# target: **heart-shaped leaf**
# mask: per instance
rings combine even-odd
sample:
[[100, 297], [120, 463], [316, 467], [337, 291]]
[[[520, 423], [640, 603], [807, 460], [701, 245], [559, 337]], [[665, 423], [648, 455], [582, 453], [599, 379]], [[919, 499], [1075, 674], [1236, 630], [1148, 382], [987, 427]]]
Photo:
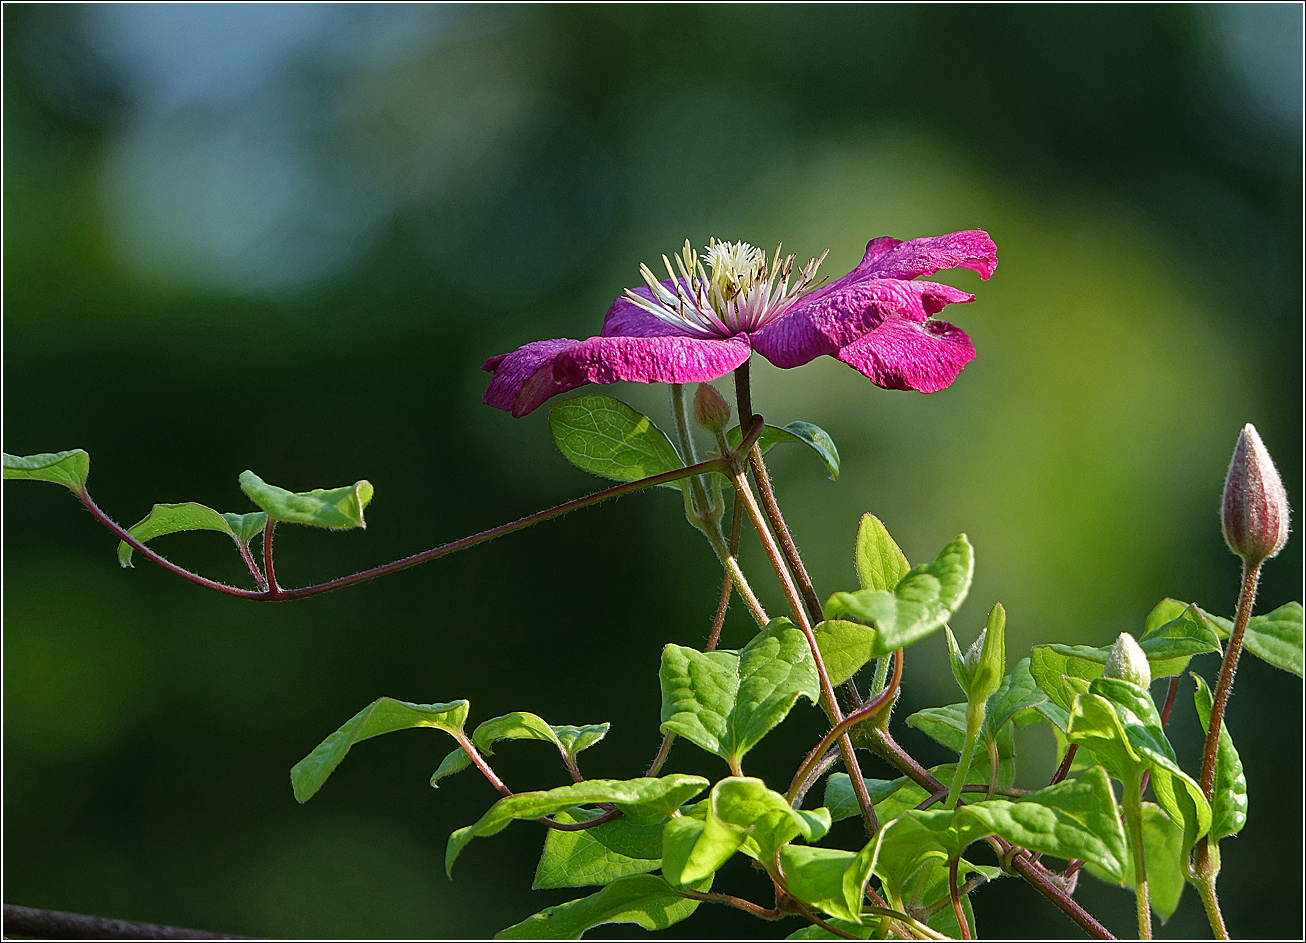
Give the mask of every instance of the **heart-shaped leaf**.
[[[679, 469], [685, 464], [670, 440], [650, 419], [619, 400], [605, 395], [585, 395], [559, 402], [551, 408], [550, 425], [556, 447], [570, 463], [587, 472], [614, 480], [628, 482]], [[682, 483], [672, 482], [664, 486], [679, 489]]]
[[662, 730], [675, 732], [706, 750], [724, 758], [734, 771], [744, 755], [786, 716], [800, 694], [814, 703], [819, 697], [819, 680], [805, 636], [785, 618], [775, 619], [742, 650], [703, 652], [669, 643], [664, 649], [660, 674], [662, 693]]

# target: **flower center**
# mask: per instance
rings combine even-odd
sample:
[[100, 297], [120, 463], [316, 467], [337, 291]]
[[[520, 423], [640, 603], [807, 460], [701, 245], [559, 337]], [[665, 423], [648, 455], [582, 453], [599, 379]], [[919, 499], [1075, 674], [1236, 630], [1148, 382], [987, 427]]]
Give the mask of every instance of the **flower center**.
[[723, 337], [752, 332], [785, 313], [812, 284], [817, 269], [826, 255], [810, 260], [797, 275], [797, 283], [790, 287], [795, 256], [781, 258], [779, 245], [769, 264], [765, 252], [744, 242], [730, 243], [712, 239], [701, 259], [687, 239], [681, 252], [675, 258], [675, 269], [665, 254], [663, 258], [670, 284], [659, 281], [647, 265], [641, 265], [641, 274], [653, 296], [652, 301], [627, 288], [625, 299], [662, 320], [702, 337]]

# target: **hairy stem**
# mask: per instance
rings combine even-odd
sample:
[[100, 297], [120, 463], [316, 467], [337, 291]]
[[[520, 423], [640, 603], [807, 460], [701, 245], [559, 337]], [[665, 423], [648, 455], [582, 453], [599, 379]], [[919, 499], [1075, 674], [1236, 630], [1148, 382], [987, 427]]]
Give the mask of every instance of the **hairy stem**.
[[[715, 458], [697, 464], [613, 487], [528, 516], [514, 522], [496, 527], [381, 566], [319, 584], [290, 590], [270, 588], [255, 590], [244, 589], [207, 578], [174, 564], [134, 537], [101, 510], [86, 491], [75, 492], [83, 504], [101, 524], [143, 556], [162, 568], [196, 585], [233, 597], [254, 600], [289, 600], [310, 597], [367, 581], [412, 567], [489, 541], [580, 509], [614, 498], [695, 475], [714, 471], [727, 472], [725, 459]], [[762, 424], [758, 423], [741, 444], [741, 449], [751, 445], [761, 433]]]
[[[834, 693], [814, 633], [798, 592], [744, 474], [739, 469], [732, 469], [731, 476], [736, 490], [737, 500], [742, 501], [770, 561], [779, 579], [799, 628], [806, 638], [816, 666], [821, 690], [821, 704], [832, 724], [837, 726], [844, 718]], [[840, 752], [854, 789], [868, 834], [873, 835], [878, 829], [878, 823], [849, 736], [845, 733], [839, 737]]]
[[1201, 778], [1201, 787], [1208, 801], [1212, 798], [1220, 732], [1226, 705], [1231, 689], [1238, 660], [1242, 649], [1244, 634], [1252, 613], [1260, 571], [1260, 564], [1250, 565], [1244, 564], [1238, 609], [1233, 629], [1229, 639], [1214, 696], [1204, 749]]
[[944, 806], [950, 810], [955, 809], [960, 799], [961, 788], [964, 784], [974, 755], [974, 751], [985, 716], [985, 704], [981, 701], [977, 703], [973, 701], [968, 703], [966, 711], [967, 728], [964, 743], [952, 784]]
[[269, 596], [274, 598], [280, 595], [280, 588], [275, 577], [273, 561], [273, 540], [276, 524], [276, 520], [269, 515], [264, 530], [263, 553], [263, 566], [267, 583], [267, 592]]
[[452, 735], [479, 770], [496, 790], [506, 797], [513, 795], [512, 792], [494, 772], [469, 737], [462, 733], [456, 733]]
[[771, 909], [765, 908], [758, 904], [729, 894], [710, 892], [701, 892], [686, 888], [677, 888], [676, 893], [683, 897], [704, 902], [724, 904], [744, 911], [766, 920], [777, 920], [784, 916], [784, 912], [777, 908]]
[[[819, 623], [822, 619], [822, 608], [812, 582], [781, 512], [759, 447], [755, 443], [748, 451], [749, 462], [762, 504], [777, 536], [781, 550], [795, 580], [813, 623]], [[734, 373], [741, 429], [752, 415], [749, 364], [746, 360]]]
[[829, 731], [809, 753], [791, 781], [789, 796], [792, 803], [803, 783], [810, 778], [812, 769], [819, 763], [823, 755], [837, 739], [858, 723], [874, 715], [880, 710], [894, 697], [901, 680], [904, 655], [900, 648], [895, 654], [895, 671], [892, 682], [871, 702], [851, 713]]
[[[1230, 694], [1247, 626], [1253, 611], [1260, 570], [1260, 563], [1249, 565], [1244, 561], [1238, 608], [1214, 694], [1204, 747], [1201, 775], [1201, 788], [1208, 802], [1212, 801], [1220, 735], [1227, 701]], [[1197, 888], [1201, 894], [1211, 927], [1217, 938], [1228, 939], [1227, 932], [1220, 909], [1216, 889], [1218, 850], [1213, 854], [1210, 848], [1208, 836], [1203, 836], [1194, 847], [1194, 868]]]

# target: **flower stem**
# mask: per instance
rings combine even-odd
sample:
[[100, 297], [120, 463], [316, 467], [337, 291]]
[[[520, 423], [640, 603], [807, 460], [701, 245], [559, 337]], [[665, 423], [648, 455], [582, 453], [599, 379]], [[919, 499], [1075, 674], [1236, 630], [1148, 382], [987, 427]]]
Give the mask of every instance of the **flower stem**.
[[1141, 774], [1131, 778], [1130, 782], [1125, 784], [1121, 800], [1131, 843], [1131, 847], [1134, 863], [1134, 878], [1139, 937], [1144, 940], [1150, 940], [1152, 936], [1150, 905], [1146, 869], [1142, 823]]
[[1220, 732], [1226, 705], [1231, 689], [1238, 660], [1242, 649], [1244, 636], [1253, 609], [1261, 564], [1248, 565], [1244, 562], [1239, 603], [1234, 625], [1226, 650], [1213, 700], [1203, 755], [1201, 782], [1203, 792], [1209, 803], [1212, 798]]
[[[763, 506], [774, 529], [786, 562], [791, 570], [810, 617], [815, 624], [822, 620], [822, 608], [812, 582], [781, 512], [759, 447], [755, 443], [748, 453], [749, 461]], [[746, 360], [734, 373], [741, 429], [747, 418], [752, 416], [749, 364]]]
[[[1245, 632], [1253, 611], [1261, 564], [1244, 561], [1239, 602], [1233, 629], [1230, 635], [1213, 699], [1204, 748], [1200, 784], [1207, 801], [1212, 803], [1220, 733], [1223, 726], [1223, 718], [1243, 644]], [[1203, 836], [1194, 847], [1194, 876], [1192, 880], [1202, 898], [1212, 930], [1218, 939], [1229, 939], [1219, 906], [1216, 885], [1218, 873], [1218, 848], [1212, 851], [1208, 836]]]
[[[796, 587], [742, 470], [733, 467], [731, 474], [738, 500], [743, 502], [770, 562], [780, 581], [797, 624], [807, 640], [818, 674], [821, 704], [832, 724], [836, 726], [845, 719], [836, 698], [810, 622]], [[844, 732], [839, 739], [840, 752], [854, 789], [868, 834], [873, 835], [878, 829], [878, 822], [848, 734]]]
[[1197, 889], [1215, 938], [1219, 940], [1230, 940], [1221, 912], [1216, 891], [1216, 876], [1215, 869], [1208, 868], [1208, 874], [1198, 873], [1195, 880], [1191, 881]]
[[[687, 465], [697, 464], [698, 458], [689, 423], [689, 415], [683, 384], [674, 383], [669, 385], [673, 419], [683, 463]], [[689, 479], [693, 513], [694, 518], [703, 519], [709, 515], [709, 501], [703, 479], [699, 475]]]
[[960, 799], [961, 790], [969, 771], [985, 714], [985, 705], [981, 702], [977, 704], [968, 703], [966, 712], [967, 728], [964, 743], [952, 784], [947, 796], [945, 807], [950, 810], [955, 809]]

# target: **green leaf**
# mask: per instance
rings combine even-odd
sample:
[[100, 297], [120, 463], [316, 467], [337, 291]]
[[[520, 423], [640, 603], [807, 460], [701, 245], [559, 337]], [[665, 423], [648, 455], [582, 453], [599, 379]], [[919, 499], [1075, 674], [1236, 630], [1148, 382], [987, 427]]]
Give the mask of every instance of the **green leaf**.
[[953, 858], [957, 858], [968, 845], [990, 833], [986, 824], [978, 819], [955, 815], [957, 810], [922, 811], [911, 808], [883, 826], [875, 840], [879, 846], [875, 856], [874, 870], [892, 896], [900, 897], [914, 877], [922, 868], [932, 863], [944, 865]]
[[[262, 512], [254, 512], [245, 515], [221, 514], [201, 504], [191, 502], [175, 504], [155, 504], [147, 516], [127, 530], [131, 536], [144, 543], [156, 537], [178, 532], [200, 530], [214, 531], [227, 534], [239, 547], [247, 544], [265, 525], [267, 516]], [[124, 541], [120, 541], [117, 550], [119, 564], [124, 567], [132, 566], [133, 547]]]
[[871, 654], [877, 658], [920, 640], [942, 626], [965, 599], [973, 576], [974, 560], [971, 546], [963, 533], [948, 544], [931, 563], [915, 567], [900, 579], [893, 591], [871, 589], [850, 593], [835, 593], [826, 602], [824, 617], [828, 620], [848, 615], [874, 626], [877, 632]]
[[[806, 445], [814, 451], [825, 465], [830, 474], [831, 480], [837, 480], [840, 472], [840, 460], [837, 449], [831, 437], [822, 429], [814, 424], [802, 421], [794, 421], [782, 428], [766, 424], [757, 442], [763, 454], [778, 443], [799, 442]], [[742, 441], [743, 435], [739, 426], [735, 426], [727, 432], [727, 440], [731, 446], [737, 448]]]
[[[548, 828], [542, 855], [532, 887], [536, 889], [589, 886], [601, 886], [628, 875], [649, 872], [660, 866], [660, 858], [635, 858], [613, 851], [598, 840], [593, 834], [606, 826], [597, 826], [583, 831], [567, 831]], [[555, 813], [554, 819], [563, 824], [583, 822], [595, 817], [572, 810]], [[607, 824], [614, 824], [623, 820], [619, 819]]]
[[275, 520], [335, 529], [365, 528], [364, 510], [373, 498], [373, 488], [369, 481], [361, 480], [352, 485], [333, 489], [317, 489], [302, 493], [294, 493], [265, 482], [251, 471], [245, 470], [239, 477], [240, 487], [253, 502]]
[[[1163, 923], [1169, 919], [1177, 908], [1185, 883], [1181, 863], [1184, 856], [1181, 850], [1183, 835], [1182, 828], [1172, 823], [1161, 808], [1153, 802], [1143, 802], [1142, 807], [1142, 823], [1145, 864], [1151, 908]], [[1092, 860], [1087, 860], [1087, 869], [1099, 879], [1132, 888], [1134, 877], [1134, 867], [1131, 847], [1126, 842], [1123, 874], [1110, 873]]]
[[[1079, 679], [1086, 682], [1102, 675], [1105, 663], [1105, 655], [1099, 660], [1083, 656], [1081, 652], [1097, 653], [1102, 651], [1081, 646], [1037, 645], [1032, 648], [1029, 665], [1031, 676], [1039, 688], [1048, 698], [1048, 702], [1040, 708], [1064, 732], [1071, 708], [1077, 695], [1081, 692], [1075, 687], [1066, 683], [1070, 679]], [[1054, 705], [1060, 709], [1060, 714], [1048, 710], [1048, 704]]]
[[910, 569], [910, 564], [881, 521], [872, 514], [864, 513], [860, 520], [856, 541], [855, 564], [862, 590], [879, 590], [892, 591], [900, 580]]
[[704, 653], [670, 643], [664, 648], [660, 676], [662, 692], [662, 731], [673, 731], [722, 758], [735, 770], [744, 754], [785, 718], [800, 694], [815, 703], [819, 696], [819, 681], [806, 639], [786, 618], [775, 619], [742, 650]]
[[[670, 440], [650, 419], [619, 400], [605, 395], [585, 395], [560, 402], [551, 407], [550, 424], [555, 444], [564, 457], [575, 466], [596, 475], [618, 481], [629, 482], [685, 467], [684, 463]], [[673, 482], [664, 486], [679, 489], [683, 483]]]
[[[1226, 725], [1222, 721], [1218, 741], [1212, 804], [1212, 819], [1208, 840], [1214, 843], [1238, 833], [1245, 823], [1247, 810], [1247, 786], [1242, 764]], [[1204, 732], [1209, 732], [1210, 718], [1213, 707], [1213, 697], [1204, 679], [1194, 673], [1197, 687], [1194, 693], [1195, 707]]]
[[664, 829], [669, 819], [659, 812], [649, 812], [632, 809], [632, 813], [585, 831], [605, 847], [625, 857], [640, 859], [659, 859], [662, 854]]
[[553, 743], [563, 756], [574, 760], [576, 754], [601, 740], [609, 729], [610, 724], [591, 725], [583, 727], [555, 726], [549, 724], [535, 714], [527, 712], [515, 712], [486, 721], [478, 726], [472, 736], [474, 745], [484, 753], [492, 755], [494, 742], [504, 739], [533, 739]]
[[[1248, 651], [1273, 666], [1303, 677], [1303, 608], [1299, 602], [1290, 602], [1267, 614], [1251, 617], [1245, 631], [1244, 645]], [[1232, 632], [1233, 624], [1231, 620], [1211, 615], [1203, 610], [1198, 610], [1214, 625], [1222, 638], [1228, 638]]]
[[1022, 715], [1047, 701], [1047, 696], [1036, 684], [1031, 674], [1029, 657], [1020, 660], [987, 702], [985, 728], [996, 735], [1010, 720], [1022, 725]]
[[[829, 809], [833, 821], [839, 821], [860, 815], [860, 809], [848, 773], [834, 773], [828, 778], [823, 803]], [[891, 780], [864, 779], [872, 804], [878, 807], [880, 803], [901, 788], [909, 784], [910, 780], [906, 776]]]
[[[1159, 716], [1148, 692], [1138, 686], [1124, 680], [1103, 677], [1093, 680], [1088, 697], [1100, 696], [1110, 705], [1117, 716], [1129, 745], [1151, 771], [1152, 790], [1158, 802], [1170, 818], [1183, 826], [1185, 852], [1210, 828], [1211, 810], [1199, 785], [1181, 769], [1161, 725]], [[1126, 784], [1132, 780], [1121, 777]]]
[[1037, 852], [1068, 860], [1079, 859], [1095, 863], [1111, 880], [1122, 882], [1130, 873], [1127, 840], [1111, 786], [1104, 769], [1095, 767], [1079, 777], [1050, 786], [1014, 801], [998, 799], [966, 804], [958, 812], [983, 821], [990, 831], [1012, 843]]
[[[691, 915], [701, 902], [680, 896], [662, 877], [644, 874], [619, 878], [595, 894], [546, 909], [498, 933], [495, 939], [579, 939], [585, 931], [602, 924], [617, 923], [634, 923], [649, 931], [665, 929]], [[706, 881], [693, 889], [705, 892], [710, 886], [710, 881]]]
[[460, 735], [469, 709], [469, 701], [463, 700], [445, 703], [419, 704], [383, 697], [373, 702], [353, 717], [292, 768], [291, 777], [296, 799], [302, 804], [313, 796], [356, 743], [385, 733], [416, 727], [429, 727]]
[[780, 858], [790, 894], [834, 917], [860, 923], [863, 889], [871, 875], [876, 847], [873, 841], [857, 853], [835, 849], [797, 845], [787, 845], [780, 849]]
[[1096, 694], [1087, 693], [1077, 696], [1071, 708], [1066, 734], [1070, 742], [1090, 751], [1112, 776], [1126, 783], [1133, 781], [1134, 776], [1140, 774], [1145, 764], [1143, 758], [1132, 746], [1110, 701]]
[[818, 623], [814, 631], [831, 684], [837, 687], [853, 676], [875, 656], [871, 653], [876, 650], [876, 629], [859, 623], [833, 619]]
[[1144, 634], [1139, 643], [1147, 657], [1153, 678], [1182, 674], [1193, 655], [1221, 651], [1218, 636], [1209, 623], [1195, 606], [1187, 606], [1176, 616], [1160, 624], [1155, 622], [1169, 607], [1164, 603], [1154, 609], [1149, 616]]
[[662, 873], [665, 879], [673, 886], [681, 886], [710, 877], [741, 848], [748, 835], [744, 829], [730, 825], [713, 816], [707, 815], [706, 801], [697, 811], [702, 814], [694, 815], [686, 814], [670, 820], [665, 827], [663, 838]]
[[628, 780], [589, 780], [545, 791], [519, 793], [499, 799], [475, 824], [457, 830], [449, 838], [446, 853], [446, 870], [451, 874], [453, 864], [467, 843], [476, 837], [487, 837], [498, 833], [514, 819], [534, 819], [585, 804], [613, 803], [626, 814], [650, 811], [668, 815], [708, 786], [708, 779], [679, 773], [659, 778], [639, 778]]
[[794, 810], [783, 795], [767, 788], [763, 780], [746, 777], [729, 777], [718, 782], [712, 790], [707, 813], [707, 822], [716, 819], [728, 827], [739, 830], [768, 861], [783, 845], [801, 836], [809, 841], [819, 840], [828, 831], [831, 821], [828, 809]]
[[[960, 755], [964, 744], [966, 729], [966, 703], [935, 708], [928, 708], [911, 715], [907, 721], [908, 725], [918, 729]], [[995, 737], [999, 763], [999, 785], [1010, 785], [1014, 777], [1014, 739], [1010, 727], [1003, 727], [995, 733], [985, 725], [981, 727], [979, 745], [975, 751], [971, 763], [971, 772], [978, 772], [981, 776], [980, 782], [988, 783], [991, 772], [991, 763], [987, 748], [987, 742]], [[972, 777], [968, 771], [968, 783]]]
[[[887, 938], [887, 918], [870, 917], [864, 925], [859, 925], [833, 917], [825, 922], [856, 939], [873, 939]], [[784, 937], [789, 940], [832, 940], [845, 939], [814, 924], [809, 924]]]
[[43, 453], [27, 456], [16, 456], [3, 452], [3, 479], [47, 481], [62, 485], [79, 494], [83, 493], [89, 473], [89, 454], [83, 450], [77, 449], [54, 453]]

